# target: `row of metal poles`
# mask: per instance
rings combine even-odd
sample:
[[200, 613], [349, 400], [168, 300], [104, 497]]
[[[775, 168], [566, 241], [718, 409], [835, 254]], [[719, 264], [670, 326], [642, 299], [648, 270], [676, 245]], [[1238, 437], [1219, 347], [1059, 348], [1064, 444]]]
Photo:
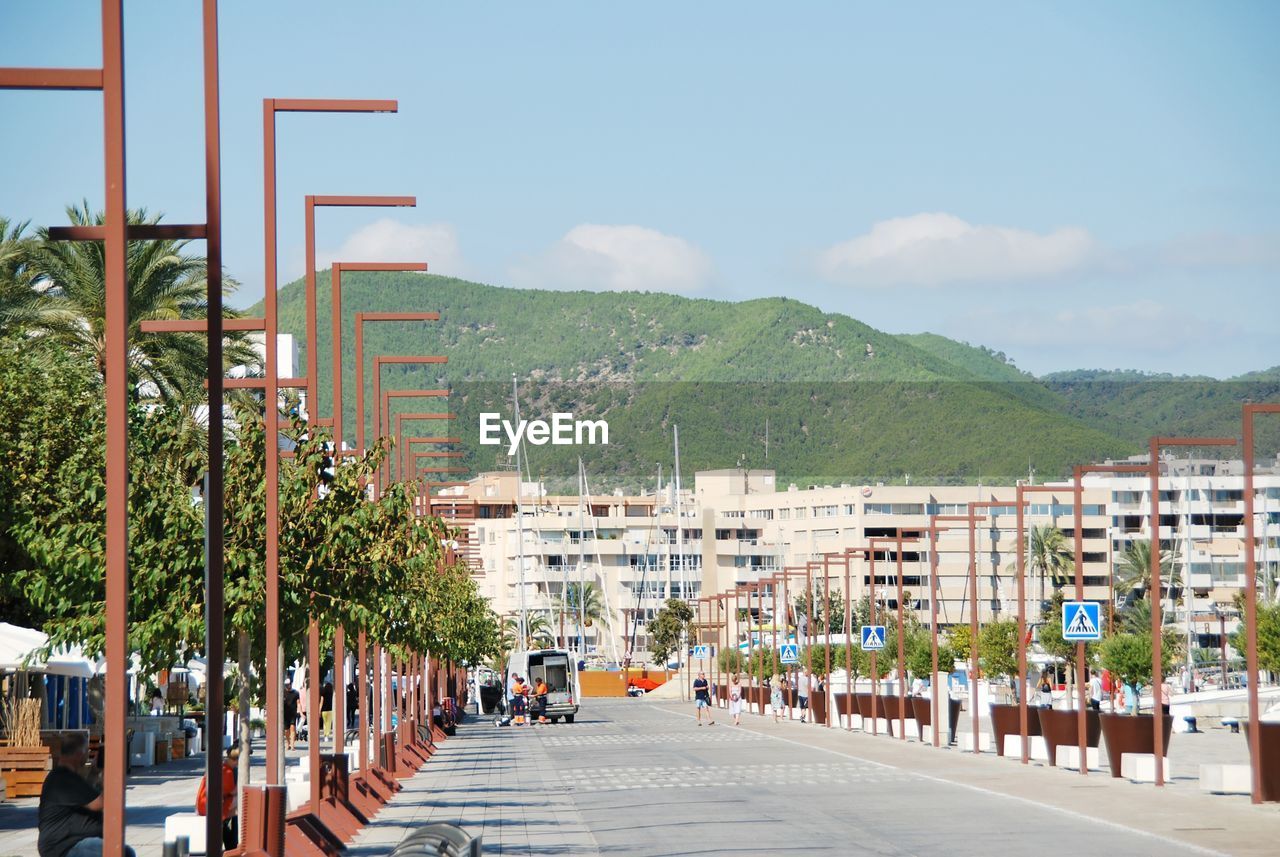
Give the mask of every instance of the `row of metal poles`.
[[[102, 241], [105, 259], [106, 536], [106, 687], [103, 732], [104, 854], [114, 857], [123, 853], [126, 827], [125, 785], [128, 648], [128, 473], [127, 440], [129, 291], [126, 271], [127, 241], [167, 239], [205, 240], [207, 248], [207, 320], [144, 322], [143, 331], [205, 332], [208, 344], [208, 471], [206, 496], [207, 745], [206, 776], [219, 783], [224, 740], [223, 461], [223, 394], [229, 388], [262, 389], [265, 406], [266, 526], [266, 660], [267, 784], [280, 789], [283, 782], [283, 650], [280, 635], [279, 540], [280, 389], [305, 387], [312, 420], [316, 422], [318, 373], [316, 339], [314, 209], [321, 206], [413, 206], [413, 197], [306, 196], [307, 227], [307, 377], [279, 378], [277, 293], [276, 120], [279, 113], [373, 113], [397, 111], [395, 100], [263, 99], [265, 318], [223, 320], [220, 162], [218, 0], [202, 0], [204, 132], [206, 222], [183, 225], [127, 225], [123, 0], [101, 0], [102, 68], [0, 68], [0, 89], [101, 92], [103, 96], [105, 201], [104, 225], [49, 229], [54, 240]], [[341, 263], [333, 265], [334, 381], [333, 432], [336, 455], [353, 454], [342, 449], [340, 288], [342, 271], [426, 270], [425, 263]], [[231, 330], [262, 330], [265, 341], [265, 378], [223, 379], [223, 335]], [[431, 716], [432, 660], [424, 653], [415, 653], [395, 668], [406, 686], [422, 687], [426, 693], [413, 693], [418, 716]], [[364, 449], [362, 324], [367, 321], [433, 321], [438, 313], [362, 313], [357, 317], [358, 447]], [[367, 745], [368, 652], [365, 631], [358, 634], [361, 769], [376, 764]], [[373, 645], [372, 681], [380, 690], [372, 695], [373, 721], [383, 729], [389, 716], [388, 683], [381, 674], [384, 652]], [[320, 674], [319, 628], [313, 619], [309, 629], [311, 711], [319, 711]], [[209, 801], [206, 839], [211, 856], [221, 854], [221, 802]], [[310, 758], [312, 807], [319, 805], [319, 728], [313, 722]], [[445, 363], [445, 357], [378, 357], [375, 361], [375, 392], [382, 365], [396, 363]], [[334, 638], [334, 664], [345, 663], [342, 628]], [[400, 692], [401, 725], [414, 718], [404, 689]], [[374, 409], [374, 434], [385, 422], [386, 407]], [[442, 415], [413, 414], [414, 419], [437, 419]], [[414, 438], [444, 443], [456, 439]], [[283, 802], [269, 803], [283, 813]], [[283, 817], [271, 822], [283, 829]]]
[[[868, 563], [866, 581], [870, 607], [869, 624], [877, 624], [876, 557], [892, 548], [896, 564], [897, 656], [899, 737], [904, 741], [907, 712], [904, 615], [903, 546], [928, 541], [931, 656], [931, 717], [933, 746], [942, 747], [940, 711], [942, 688], [939, 684], [937, 538], [940, 533], [960, 526], [968, 530], [968, 593], [970, 640], [969, 682], [973, 753], [980, 752], [980, 716], [976, 691], [980, 668], [976, 527], [989, 516], [981, 510], [1006, 509], [1010, 501], [996, 499], [968, 503], [966, 515], [930, 515], [927, 528], [904, 531], [901, 527], [895, 536], [868, 538], [868, 544], [825, 554], [800, 566], [788, 566], [774, 575], [738, 585], [730, 591], [700, 598], [694, 622], [701, 629], [714, 631], [715, 641], [736, 648], [741, 635], [740, 605], [745, 597], [748, 658], [759, 636], [761, 644], [767, 635], [750, 629], [761, 624], [766, 589], [773, 597], [773, 634], [776, 641], [780, 620], [789, 634], [787, 585], [792, 576], [804, 576], [807, 624], [806, 640], [796, 642], [806, 648], [814, 644], [816, 615], [829, 628], [831, 564], [844, 565], [846, 696], [852, 730], [853, 681], [852, 658], [854, 609], [851, 567], [856, 558]], [[1254, 512], [1254, 416], [1263, 413], [1280, 413], [1280, 403], [1248, 404], [1242, 406], [1242, 439], [1227, 437], [1150, 438], [1148, 464], [1116, 465], [1091, 464], [1075, 466], [1071, 486], [1017, 485], [1014, 499], [1018, 552], [1016, 563], [1019, 713], [1022, 764], [1030, 763], [1028, 693], [1023, 685], [1027, 672], [1026, 559], [1025, 511], [1031, 494], [1072, 495], [1074, 522], [1074, 589], [1077, 602], [1085, 599], [1083, 568], [1083, 481], [1086, 474], [1135, 473], [1149, 476], [1151, 501], [1149, 510], [1152, 665], [1154, 696], [1159, 701], [1163, 675], [1160, 545], [1160, 454], [1170, 447], [1243, 447], [1246, 599], [1245, 610], [1249, 742], [1255, 748], [1259, 747], [1259, 674], [1257, 646], [1257, 567]], [[1086, 643], [1078, 641], [1075, 660], [1077, 729], [1080, 775], [1088, 775]], [[1153, 705], [1154, 784], [1164, 786], [1164, 711], [1159, 703]], [[1250, 755], [1252, 802], [1262, 802], [1262, 754], [1256, 750]], [[870, 651], [872, 691], [872, 734], [876, 734], [880, 699], [876, 650]], [[824, 686], [830, 679], [832, 650], [829, 633], [825, 633]], [[815, 611], [814, 573], [824, 588], [822, 611]], [[778, 675], [778, 645], [772, 645], [772, 675]], [[721, 687], [719, 658], [713, 660], [714, 682]], [[752, 622], [753, 598], [757, 620]]]

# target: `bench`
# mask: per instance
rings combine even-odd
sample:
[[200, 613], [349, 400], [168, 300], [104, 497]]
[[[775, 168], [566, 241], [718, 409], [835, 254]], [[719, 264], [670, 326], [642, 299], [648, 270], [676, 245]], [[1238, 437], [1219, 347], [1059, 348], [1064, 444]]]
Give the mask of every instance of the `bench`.
[[472, 837], [456, 825], [441, 823], [433, 823], [414, 830], [391, 852], [391, 857], [427, 857], [427, 855], [442, 855], [446, 857], [480, 857], [482, 850], [482, 841], [480, 836]]

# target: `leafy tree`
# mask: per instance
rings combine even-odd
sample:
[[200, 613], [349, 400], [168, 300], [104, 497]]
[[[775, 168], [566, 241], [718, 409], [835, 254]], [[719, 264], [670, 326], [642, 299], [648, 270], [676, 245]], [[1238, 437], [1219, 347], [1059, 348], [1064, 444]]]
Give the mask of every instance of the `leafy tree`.
[[[1257, 652], [1259, 669], [1274, 672], [1280, 671], [1280, 603], [1268, 604], [1260, 601], [1257, 605]], [[1244, 598], [1243, 593], [1237, 600], [1241, 620], [1238, 628], [1230, 637], [1231, 645], [1241, 652], [1247, 651], [1247, 626], [1244, 620]]]
[[679, 651], [686, 636], [689, 625], [693, 618], [693, 609], [681, 599], [672, 598], [667, 600], [666, 605], [658, 611], [654, 619], [649, 625], [649, 632], [651, 637], [650, 650], [653, 657], [658, 663], [666, 663], [672, 654]]
[[[844, 632], [846, 603], [845, 598], [838, 589], [824, 594], [822, 583], [814, 582], [812, 597], [815, 615], [815, 622], [808, 632], [814, 634], [840, 634]], [[810, 597], [807, 593], [802, 592], [793, 599], [793, 608], [797, 616], [807, 616]]]
[[747, 663], [747, 657], [738, 647], [721, 648], [717, 655], [717, 662], [721, 671], [728, 674], [745, 672]]
[[1018, 673], [1018, 624], [1013, 618], [989, 622], [979, 630], [979, 656], [982, 669], [988, 677], [1016, 677]]
[[[1103, 640], [1100, 646], [1100, 659], [1103, 667], [1125, 684], [1138, 688], [1151, 683], [1153, 676], [1152, 668], [1153, 650], [1151, 633], [1147, 632], [1138, 634], [1116, 633]], [[1162, 651], [1162, 673], [1167, 675], [1174, 659], [1170, 649], [1166, 646]]]
[[[955, 660], [963, 660], [967, 662], [971, 659], [972, 636], [970, 626], [957, 624], [949, 627], [946, 631], [946, 645]], [[940, 667], [942, 662], [940, 657]]]
[[[930, 677], [933, 668], [932, 649], [932, 637], [928, 630], [922, 627], [917, 627], [906, 637], [906, 658], [907, 668], [913, 676]], [[944, 672], [951, 672], [955, 657], [945, 639], [940, 639], [938, 649], [938, 670]]]

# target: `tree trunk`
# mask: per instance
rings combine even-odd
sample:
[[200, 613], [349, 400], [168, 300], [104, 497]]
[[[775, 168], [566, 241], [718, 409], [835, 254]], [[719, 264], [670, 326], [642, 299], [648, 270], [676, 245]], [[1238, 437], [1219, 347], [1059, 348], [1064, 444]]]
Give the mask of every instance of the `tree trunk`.
[[238, 636], [238, 664], [239, 680], [237, 706], [238, 732], [238, 740], [240, 751], [238, 763], [238, 796], [241, 844], [244, 842], [244, 787], [250, 785], [250, 752], [251, 742], [250, 719], [250, 678], [251, 662], [250, 639], [245, 631], [239, 631]]

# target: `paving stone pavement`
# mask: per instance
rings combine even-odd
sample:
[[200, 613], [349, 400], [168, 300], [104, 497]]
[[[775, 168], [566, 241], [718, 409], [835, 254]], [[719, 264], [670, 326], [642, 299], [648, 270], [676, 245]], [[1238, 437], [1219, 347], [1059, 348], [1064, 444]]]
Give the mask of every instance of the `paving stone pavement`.
[[[1273, 838], [1258, 834], [1280, 820], [1280, 813], [1234, 803], [1218, 804], [1185, 788], [1158, 796], [1152, 788], [1096, 777], [1080, 784], [1075, 775], [794, 723], [773, 724], [770, 718], [746, 717], [742, 726], [697, 727], [684, 705], [633, 700], [588, 700], [576, 723], [499, 729], [486, 721], [472, 721], [458, 732], [357, 839], [349, 853], [366, 857], [385, 854], [417, 824], [447, 820], [483, 837], [485, 854], [722, 855], [771, 854], [975, 855], [1074, 852], [1123, 855], [1270, 854]], [[1135, 823], [1163, 802], [1170, 802], [1160, 826]], [[1132, 824], [1123, 812], [1103, 812], [1131, 801]], [[1202, 810], [1222, 806], [1221, 818]]]

